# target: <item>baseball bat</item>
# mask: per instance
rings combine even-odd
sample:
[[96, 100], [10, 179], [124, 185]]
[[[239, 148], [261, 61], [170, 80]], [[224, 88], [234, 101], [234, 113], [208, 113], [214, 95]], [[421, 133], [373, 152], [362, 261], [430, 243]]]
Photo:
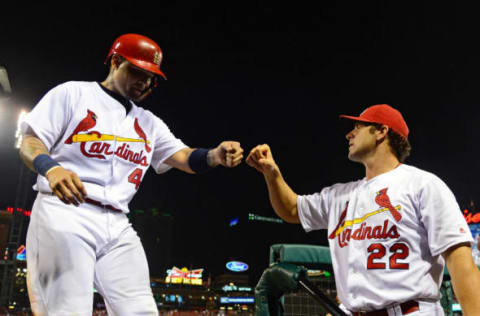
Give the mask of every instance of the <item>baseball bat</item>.
[[331, 300], [320, 290], [305, 277], [301, 277], [299, 280], [299, 284], [318, 302], [327, 309], [329, 313], [330, 313], [334, 316], [349, 316], [344, 312]]

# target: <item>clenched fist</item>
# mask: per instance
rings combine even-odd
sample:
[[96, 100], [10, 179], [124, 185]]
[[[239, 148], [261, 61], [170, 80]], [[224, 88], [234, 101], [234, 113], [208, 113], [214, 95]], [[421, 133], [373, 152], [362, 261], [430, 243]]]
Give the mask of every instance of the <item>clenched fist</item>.
[[272, 155], [270, 148], [267, 144], [262, 144], [264, 145], [259, 145], [252, 149], [247, 158], [246, 161], [247, 164], [263, 174], [267, 177], [275, 177], [280, 175], [279, 167], [275, 162]]
[[207, 156], [208, 164], [212, 167], [219, 165], [226, 167], [235, 167], [241, 163], [243, 156], [243, 150], [241, 147], [239, 142], [233, 141], [225, 141], [220, 143], [217, 147], [209, 151]]

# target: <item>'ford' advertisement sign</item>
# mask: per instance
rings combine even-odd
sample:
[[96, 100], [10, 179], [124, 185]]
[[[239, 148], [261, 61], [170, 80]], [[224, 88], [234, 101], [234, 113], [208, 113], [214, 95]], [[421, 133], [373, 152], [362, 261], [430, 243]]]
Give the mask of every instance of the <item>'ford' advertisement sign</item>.
[[228, 269], [235, 272], [242, 272], [248, 270], [248, 265], [245, 263], [237, 261], [231, 261], [226, 264], [227, 269]]

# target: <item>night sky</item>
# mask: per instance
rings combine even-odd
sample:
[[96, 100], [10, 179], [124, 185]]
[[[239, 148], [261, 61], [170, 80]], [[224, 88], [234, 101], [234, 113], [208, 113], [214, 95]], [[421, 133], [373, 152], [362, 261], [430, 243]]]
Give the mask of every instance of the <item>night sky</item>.
[[[9, 101], [0, 105], [0, 131], [1, 173], [0, 209], [14, 204], [19, 177], [20, 163], [13, 146], [17, 115], [21, 108], [30, 109], [50, 89], [66, 80], [101, 81], [108, 75], [104, 60], [114, 39], [123, 33], [139, 33], [154, 39], [164, 50], [163, 70], [169, 78], [142, 105], [164, 119], [176, 136], [192, 147], [214, 147], [223, 140], [238, 140], [247, 153], [257, 144], [268, 142], [288, 184], [299, 194], [313, 193], [330, 184], [363, 178], [364, 167], [347, 160], [346, 126], [338, 118], [339, 114], [359, 115], [369, 105], [387, 103], [399, 109], [409, 125], [412, 153], [407, 163], [435, 173], [449, 185], [462, 207], [480, 200], [477, 178], [480, 168], [477, 158], [478, 119], [480, 112], [478, 91], [480, 66], [478, 36], [480, 27], [475, 8], [451, 3], [447, 6], [432, 6], [417, 1], [413, 7], [398, 1], [315, 2], [320, 8], [298, 2], [225, 2], [218, 4], [195, 1], [169, 2], [162, 4], [135, 3], [106, 5], [78, 3], [76, 7], [49, 7], [45, 4], [1, 11], [0, 64], [7, 68], [14, 93]], [[244, 242], [240, 243], [227, 224], [232, 217], [247, 218], [248, 213], [274, 217], [262, 175], [245, 164], [233, 169], [218, 168], [206, 175], [194, 176], [174, 170], [158, 177], [153, 171], [146, 175], [138, 193], [130, 205], [131, 209], [155, 208], [173, 215], [175, 221], [172, 260], [177, 265], [203, 267], [213, 274], [224, 273], [225, 258], [243, 259], [261, 271], [269, 262], [266, 242], [286, 242], [327, 244], [324, 232], [305, 234], [299, 226], [269, 224], [260, 229], [244, 230]], [[34, 196], [31, 192], [27, 198], [30, 204]], [[238, 227], [247, 227], [241, 219]]]

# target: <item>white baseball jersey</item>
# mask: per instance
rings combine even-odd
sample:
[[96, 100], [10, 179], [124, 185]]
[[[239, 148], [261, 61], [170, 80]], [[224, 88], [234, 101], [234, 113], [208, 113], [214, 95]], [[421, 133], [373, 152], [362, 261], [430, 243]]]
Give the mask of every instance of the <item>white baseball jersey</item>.
[[472, 235], [453, 194], [443, 181], [433, 174], [408, 165], [403, 164], [393, 170], [368, 180], [363, 180], [327, 187], [318, 193], [298, 197], [298, 205], [299, 217], [305, 230], [328, 229], [328, 236], [339, 299], [351, 311], [375, 310], [413, 299], [437, 300], [441, 297], [439, 291], [445, 264], [441, 254], [453, 245], [465, 242], [473, 243]]
[[[122, 104], [103, 90], [97, 82], [77, 82], [73, 81], [59, 85], [48, 92], [27, 116], [21, 127], [25, 131], [29, 126], [47, 147], [52, 158], [63, 167], [76, 173], [84, 184], [89, 198], [115, 207], [128, 214], [128, 204], [136, 192], [150, 164], [159, 173], [164, 172], [170, 168], [162, 163], [176, 152], [186, 147], [180, 139], [176, 138], [162, 120], [149, 111], [137, 106], [130, 100], [132, 107], [128, 114]], [[51, 192], [47, 179], [39, 174], [35, 188], [41, 192]]]

